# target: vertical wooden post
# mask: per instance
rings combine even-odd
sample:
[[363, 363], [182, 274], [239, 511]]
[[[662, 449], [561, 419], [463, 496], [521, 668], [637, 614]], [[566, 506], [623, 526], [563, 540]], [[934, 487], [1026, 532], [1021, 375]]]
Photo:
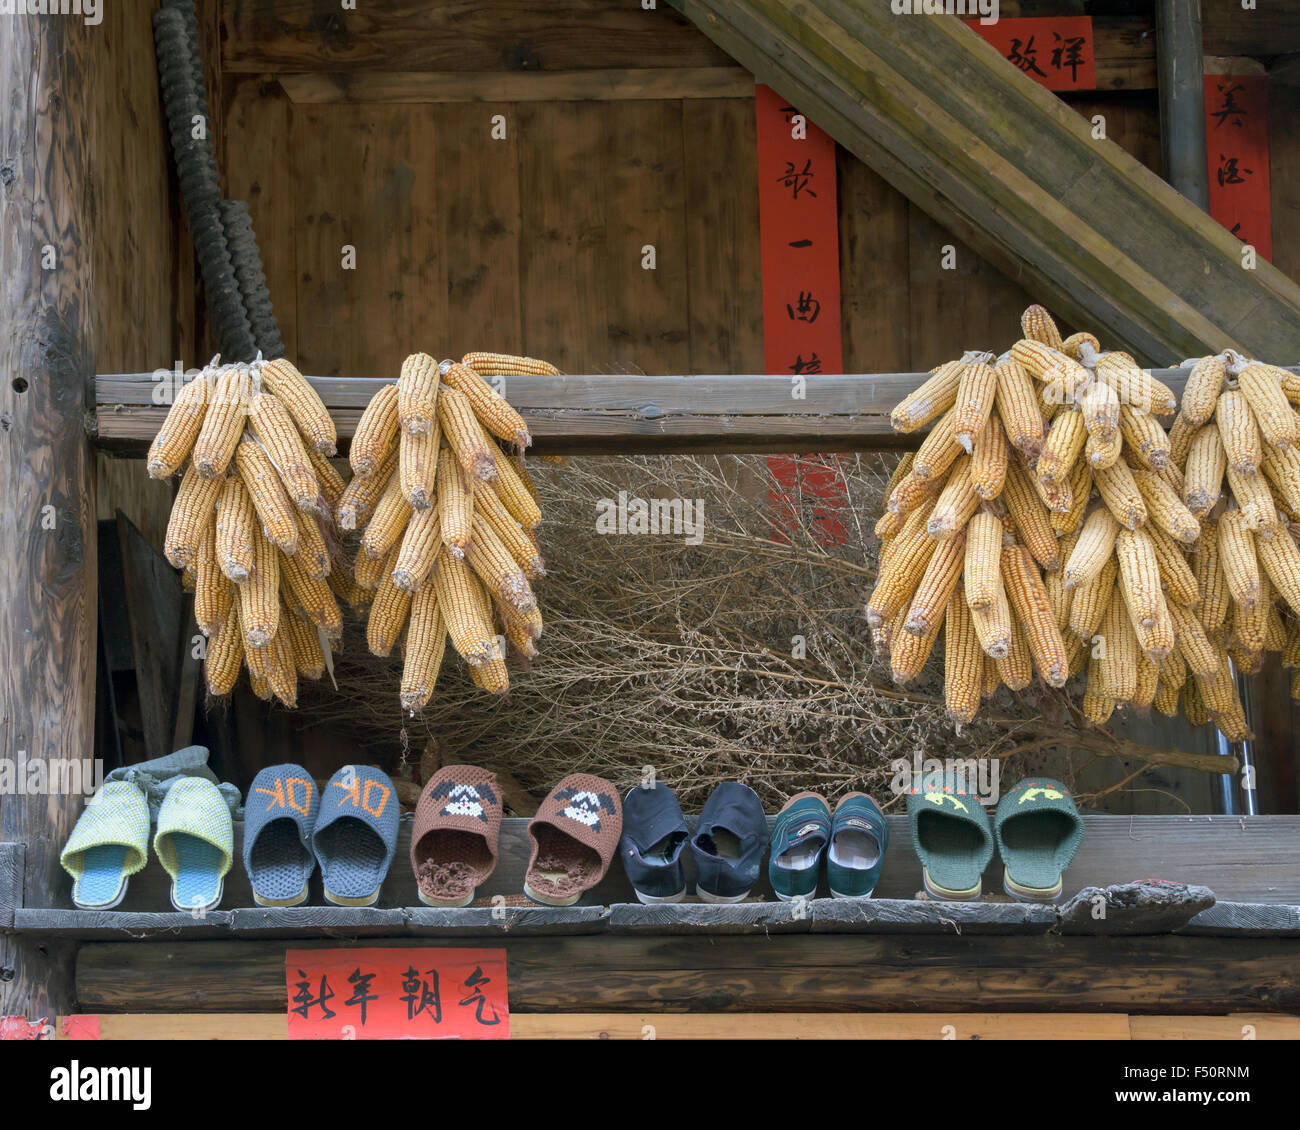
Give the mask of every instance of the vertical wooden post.
[[1160, 114], [1166, 179], [1177, 190], [1203, 210], [1209, 207], [1208, 176], [1205, 128], [1205, 105], [1201, 7], [1201, 0], [1159, 0], [1157, 23], [1157, 56], [1160, 90]]
[[[93, 370], [92, 248], [95, 226], [122, 220], [95, 214], [86, 154], [93, 115], [84, 100], [94, 96], [86, 74], [92, 30], [71, 16], [9, 16], [0, 39], [0, 306], [7, 324], [0, 338], [0, 704], [0, 757], [55, 760], [93, 756], [97, 576], [93, 463], [85, 432], [85, 391]], [[82, 796], [0, 794], [0, 840], [26, 843], [23, 903], [49, 892], [59, 876], [58, 854], [82, 808]], [[0, 936], [0, 1013], [52, 1018], [73, 1004], [72, 947]]]

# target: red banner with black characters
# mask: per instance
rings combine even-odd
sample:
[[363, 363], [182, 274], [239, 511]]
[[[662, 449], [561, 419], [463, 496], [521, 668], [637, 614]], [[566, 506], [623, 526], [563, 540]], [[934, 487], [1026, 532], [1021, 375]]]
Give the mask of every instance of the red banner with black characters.
[[[759, 83], [756, 87], [757, 139], [765, 359], [766, 372], [790, 377], [792, 408], [797, 411], [804, 387], [822, 373], [837, 374], [843, 372], [835, 142], [772, 89]], [[778, 533], [788, 537], [801, 525], [821, 544], [842, 544], [847, 538], [847, 490], [835, 456], [771, 456], [768, 464], [777, 482], [769, 497]]]
[[985, 25], [976, 20], [964, 21], [1023, 73], [1053, 91], [1085, 91], [1097, 89], [1092, 18], [1087, 16], [1062, 16], [1000, 19], [996, 23]]
[[1209, 177], [1209, 209], [1211, 216], [1266, 260], [1272, 260], [1270, 161], [1268, 122], [1268, 77], [1261, 75], [1205, 75], [1206, 136]]

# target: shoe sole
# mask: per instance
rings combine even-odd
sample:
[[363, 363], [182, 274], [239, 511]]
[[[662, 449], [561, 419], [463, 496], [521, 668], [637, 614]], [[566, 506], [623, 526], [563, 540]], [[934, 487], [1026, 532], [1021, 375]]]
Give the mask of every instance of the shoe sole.
[[525, 882], [523, 890], [526, 896], [533, 901], [541, 905], [557, 907], [564, 907], [571, 906], [578, 902], [583, 892], [561, 898], [541, 896], [535, 892]]
[[1052, 889], [1044, 889], [1023, 887], [1013, 882], [1004, 866], [1003, 884], [1005, 893], [1017, 901], [1027, 903], [1050, 903], [1056, 901], [1063, 892], [1063, 876]]
[[696, 891], [697, 897], [706, 903], [717, 904], [733, 904], [741, 902], [749, 896], [752, 889], [734, 896], [724, 896], [705, 891], [703, 888], [697, 886]]
[[807, 901], [815, 898], [815, 888], [814, 891], [805, 894], [799, 893], [791, 895], [783, 894], [774, 890], [776, 898], [784, 902], [792, 902], [801, 899]]
[[982, 881], [967, 891], [951, 891], [934, 884], [930, 878], [927, 871], [923, 870], [923, 885], [927, 893], [933, 898], [940, 901], [961, 902], [971, 902], [978, 901], [982, 895]]
[[277, 900], [273, 899], [268, 899], [253, 893], [254, 902], [259, 906], [270, 908], [281, 908], [298, 906], [307, 900], [310, 894], [306, 885], [300, 893], [288, 899]]
[[636, 896], [640, 903], [647, 905], [670, 904], [680, 903], [686, 897], [686, 889], [684, 886], [683, 889], [675, 894], [670, 896], [656, 896], [648, 895], [634, 889]]
[[455, 900], [441, 900], [427, 896], [421, 891], [416, 891], [420, 900], [425, 905], [437, 908], [462, 908], [467, 906], [473, 901], [476, 891], [471, 891], [469, 895]]
[[830, 891], [832, 897], [838, 899], [866, 899], [872, 897], [874, 892], [874, 888], [862, 894], [851, 894], [838, 892], [831, 888]]

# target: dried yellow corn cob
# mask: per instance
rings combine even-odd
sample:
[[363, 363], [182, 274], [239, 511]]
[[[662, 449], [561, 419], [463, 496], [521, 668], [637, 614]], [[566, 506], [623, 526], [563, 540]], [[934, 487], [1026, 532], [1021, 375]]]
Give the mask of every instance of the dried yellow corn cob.
[[973, 453], [975, 440], [984, 427], [993, 408], [997, 381], [996, 372], [990, 364], [982, 361], [972, 361], [963, 371], [959, 382], [957, 398], [953, 410], [955, 415], [953, 427], [955, 438], [968, 455]]
[[1240, 475], [1229, 463], [1226, 476], [1233, 498], [1240, 510], [1244, 527], [1265, 539], [1274, 536], [1278, 527], [1277, 511], [1265, 474]]
[[256, 440], [247, 438], [239, 443], [235, 455], [235, 464], [258, 515], [264, 536], [274, 545], [290, 555], [297, 552], [300, 535], [296, 512], [266, 451]]
[[208, 405], [201, 428], [194, 445], [192, 463], [201, 477], [212, 478], [224, 475], [245, 428], [249, 382], [247, 370], [244, 366], [231, 366], [220, 369], [208, 397]]
[[1169, 604], [1168, 609], [1174, 624], [1178, 649], [1185, 660], [1190, 674], [1206, 678], [1212, 678], [1218, 666], [1216, 649], [1210, 641], [1193, 611], [1176, 604]]
[[533, 530], [541, 521], [541, 514], [535, 489], [525, 469], [515, 464], [494, 444], [489, 444], [496, 468], [495, 489], [500, 500], [512, 517], [527, 531]]
[[190, 455], [203, 424], [207, 408], [208, 390], [208, 379], [205, 373], [185, 384], [175, 396], [161, 427], [151, 444], [146, 460], [147, 472], [151, 478], [166, 478], [176, 473]]
[[438, 418], [441, 407], [440, 396], [440, 377], [438, 363], [428, 354], [418, 352], [408, 356], [403, 363], [398, 383], [398, 414], [402, 430], [412, 434], [424, 434], [430, 432]]
[[993, 601], [987, 609], [971, 609], [972, 620], [981, 648], [989, 658], [996, 660], [1006, 659], [1012, 642], [1012, 616], [1009, 603], [999, 577], [999, 582]]
[[1073, 509], [1074, 500], [1068, 477], [1063, 480], [1052, 482], [1045, 481], [1031, 474], [1029, 478], [1035, 492], [1049, 511], [1049, 524], [1051, 514], [1061, 515], [1061, 520]]
[[931, 537], [941, 540], [952, 539], [963, 530], [967, 522], [981, 501], [972, 488], [971, 457], [963, 454], [955, 464], [929, 518], [926, 528]]
[[1201, 428], [1192, 440], [1186, 458], [1183, 496], [1188, 509], [1194, 515], [1200, 517], [1208, 513], [1218, 501], [1221, 494], [1227, 460], [1218, 428], [1213, 426], [1206, 426]]
[[489, 600], [477, 577], [464, 561], [444, 550], [439, 556], [434, 579], [436, 594], [454, 648], [466, 662], [474, 667], [500, 654], [499, 644], [492, 624]]
[[1080, 410], [1089, 438], [1107, 444], [1116, 438], [1120, 427], [1121, 407], [1116, 391], [1104, 382], [1093, 380], [1080, 395]]
[[383, 572], [377, 586], [367, 622], [367, 643], [370, 651], [376, 656], [387, 657], [395, 646], [406, 624], [411, 601], [411, 594], [395, 585], [392, 576], [397, 554], [394, 549], [385, 560]]
[[1140, 650], [1137, 656], [1136, 686], [1132, 704], [1136, 708], [1144, 711], [1150, 708], [1154, 701], [1158, 688], [1159, 679], [1157, 665]]
[[981, 698], [985, 699], [993, 695], [1002, 685], [996, 662], [984, 654], [982, 662], [982, 675]]
[[1049, 517], [1052, 528], [1059, 536], [1071, 533], [1080, 528], [1092, 491], [1092, 469], [1085, 460], [1079, 460], [1075, 464], [1066, 485], [1071, 501], [1070, 507], [1066, 511], [1052, 510]]
[[325, 456], [334, 456], [337, 448], [336, 430], [330, 414], [309, 381], [285, 357], [262, 363], [260, 371], [261, 382], [285, 407], [308, 447]]
[[421, 710], [429, 701], [434, 690], [446, 648], [447, 630], [438, 602], [438, 597], [434, 584], [425, 584], [412, 596], [400, 693], [402, 708], [412, 711]]
[[530, 357], [480, 351], [465, 353], [460, 362], [484, 376], [500, 376], [523, 375], [558, 376], [560, 371], [548, 362]]
[[931, 377], [924, 382], [895, 407], [891, 413], [891, 424], [895, 431], [909, 434], [940, 416], [955, 404], [961, 377], [967, 365], [966, 361], [951, 361], [939, 367]]
[[1111, 512], [1103, 505], [1092, 510], [1085, 521], [1079, 538], [1073, 551], [1064, 566], [1064, 576], [1067, 588], [1073, 589], [1097, 576], [1106, 562], [1112, 556], [1120, 528]]
[[1274, 601], [1269, 601], [1266, 614], [1267, 620], [1264, 641], [1264, 651], [1269, 652], [1282, 652], [1287, 645], [1287, 628], [1280, 612], [1278, 604]]
[[430, 574], [440, 558], [440, 534], [441, 528], [440, 505], [431, 509], [413, 512], [405, 530], [392, 571], [393, 582], [400, 588], [413, 594]]
[[317, 628], [304, 617], [282, 608], [279, 634], [284, 636], [290, 647], [294, 666], [297, 676], [313, 681], [319, 679], [324, 675], [326, 668], [324, 653]]
[[1171, 466], [1183, 466], [1186, 460], [1190, 444], [1200, 426], [1190, 424], [1185, 417], [1180, 414], [1175, 420], [1169, 432], [1170, 448], [1170, 460]]
[[1195, 727], [1207, 724], [1210, 720], [1210, 714], [1201, 695], [1197, 682], [1190, 678], [1182, 688], [1182, 694], [1183, 714], [1189, 724]]
[[[1086, 720], [1094, 726], [1100, 727], [1106, 723], [1113, 713], [1115, 705], [1114, 700], [1107, 695], [1092, 688], [1091, 683], [1082, 698], [1081, 710]], [[1098, 661], [1092, 660], [1093, 666], [1099, 666]]]
[[1006, 504], [1018, 536], [1042, 567], [1050, 571], [1059, 568], [1059, 546], [1047, 512], [1037, 496], [1029, 475], [1014, 461], [1008, 468], [1006, 480], [1001, 498]]
[[412, 511], [403, 493], [401, 481], [394, 475], [379, 501], [361, 539], [361, 548], [367, 557], [383, 559], [403, 534]]
[[1135, 529], [1145, 524], [1148, 518], [1147, 505], [1130, 468], [1122, 460], [1107, 468], [1094, 468], [1094, 481], [1103, 501], [1121, 526], [1128, 529]]
[[1245, 477], [1257, 473], [1262, 456], [1262, 439], [1254, 413], [1244, 394], [1239, 390], [1230, 389], [1220, 394], [1215, 415], [1215, 421], [1222, 440], [1229, 467]]
[[319, 520], [314, 514], [299, 512], [298, 516], [299, 532], [299, 547], [297, 553], [310, 576], [319, 579], [327, 577], [331, 570], [331, 558], [320, 527]]
[[1009, 357], [996, 364], [997, 382], [995, 406], [1009, 442], [1017, 449], [1031, 458], [1037, 457], [1045, 437], [1045, 428], [1037, 394], [1029, 374], [1018, 362]]
[[[265, 677], [273, 696], [290, 709], [297, 706], [297, 676], [295, 659], [289, 635], [282, 631], [278, 631], [266, 647], [260, 650], [265, 653]], [[290, 616], [287, 612], [282, 612], [282, 616]]]
[[441, 517], [441, 540], [450, 552], [462, 558], [470, 542], [475, 498], [479, 494], [495, 493], [492, 484], [476, 485], [476, 480], [454, 459], [445, 456], [438, 466], [437, 487]]
[[1175, 491], [1154, 472], [1134, 469], [1132, 476], [1146, 505], [1149, 522], [1163, 530], [1176, 540], [1190, 544], [1200, 536], [1200, 525], [1197, 519], [1183, 503]]
[[1033, 377], [1047, 386], [1045, 393], [1054, 404], [1074, 404], [1091, 379], [1089, 371], [1068, 355], [1038, 342], [1022, 339], [1013, 346], [1010, 352], [1011, 358], [1016, 361]]
[[273, 694], [269, 684], [264, 675], [259, 675], [250, 670], [249, 675], [250, 688], [258, 698], [264, 701], [270, 702], [273, 698]]
[[323, 516], [332, 519], [345, 488], [343, 480], [329, 458], [309, 447], [308, 455], [327, 509]]
[[201, 533], [194, 563], [196, 581], [194, 606], [196, 622], [205, 636], [211, 636], [227, 620], [234, 597], [234, 587], [231, 581], [220, 571], [215, 553], [215, 528], [210, 523]]
[[1300, 551], [1289, 531], [1284, 530], [1271, 539], [1258, 539], [1255, 546], [1259, 562], [1273, 587], [1294, 611], [1300, 612]]
[[1238, 386], [1253, 411], [1263, 442], [1282, 451], [1300, 442], [1300, 421], [1282, 389], [1277, 370], [1270, 366], [1248, 362], [1236, 375]]
[[906, 631], [897, 632], [891, 641], [891, 673], [895, 683], [901, 685], [910, 682], [919, 675], [929, 657], [943, 624], [943, 617], [937, 617], [930, 629], [925, 635], [918, 636]]
[[1225, 713], [1231, 711], [1236, 695], [1235, 683], [1228, 655], [1220, 651], [1218, 668], [1212, 677], [1197, 676], [1196, 681], [1203, 700], [1211, 713]]
[[1159, 621], [1165, 601], [1161, 586], [1159, 565], [1155, 550], [1144, 530], [1121, 530], [1116, 539], [1116, 556], [1119, 567], [1120, 588], [1129, 611], [1136, 625], [1149, 628]]
[[371, 398], [357, 425], [349, 453], [350, 464], [355, 474], [362, 477], [375, 473], [397, 441], [399, 428], [398, 405], [398, 385], [388, 384], [379, 388]]
[[1082, 360], [1086, 352], [1100, 353], [1101, 349], [1100, 342], [1093, 334], [1085, 332], [1076, 332], [1064, 340], [1062, 351], [1076, 360]]
[[376, 471], [371, 475], [354, 477], [348, 484], [339, 500], [335, 514], [338, 525], [343, 531], [354, 531], [363, 526], [386, 489], [390, 478], [396, 473], [399, 453], [397, 445], [393, 445]]
[[219, 697], [229, 694], [236, 683], [244, 655], [243, 634], [237, 604], [232, 606], [230, 613], [224, 623], [207, 644], [204, 661], [205, 676], [210, 694]]
[[916, 453], [911, 468], [912, 475], [918, 480], [941, 480], [963, 449], [955, 437], [956, 407], [944, 414], [925, 437]]
[[1122, 594], [1117, 588], [1106, 611], [1101, 627], [1099, 655], [1102, 677], [1108, 692], [1117, 701], [1130, 702], [1136, 694], [1138, 642]]
[[1082, 583], [1075, 589], [1070, 612], [1070, 629], [1083, 640], [1091, 641], [1099, 631], [1102, 619], [1116, 589], [1118, 566], [1115, 556], [1110, 555], [1100, 571], [1092, 580]]
[[1137, 410], [1130, 405], [1123, 405], [1120, 414], [1122, 439], [1125, 449], [1132, 453], [1136, 462], [1153, 470], [1162, 470], [1170, 464], [1170, 441], [1164, 429], [1152, 414]]
[[238, 587], [240, 615], [246, 650], [264, 648], [277, 632], [280, 606], [279, 591], [280, 557], [276, 548], [265, 537], [256, 537], [254, 541], [254, 564], [248, 580]]
[[488, 594], [527, 613], [537, 606], [536, 598], [522, 570], [516, 563], [508, 550], [482, 516], [474, 515], [472, 537], [464, 558], [483, 582]]
[[1241, 742], [1253, 740], [1254, 735], [1246, 720], [1243, 705], [1233, 686], [1233, 704], [1231, 710], [1224, 712], [1211, 712], [1211, 719], [1229, 742]]
[[1110, 385], [1117, 393], [1122, 404], [1130, 406], [1140, 411], [1162, 416], [1174, 414], [1178, 404], [1171, 390], [1148, 372], [1140, 368], [1125, 354], [1114, 352], [1101, 353], [1094, 370], [1098, 379]]
[[1160, 606], [1158, 619], [1150, 626], [1142, 626], [1130, 614], [1130, 621], [1140, 650], [1154, 662], [1160, 662], [1176, 647], [1176, 632], [1167, 601]]
[[979, 706], [983, 680], [984, 658], [963, 593], [959, 588], [947, 606], [945, 640], [945, 681], [944, 692], [948, 718], [960, 725], [973, 721]]
[[1287, 634], [1281, 659], [1281, 665], [1287, 669], [1300, 667], [1300, 619], [1291, 619], [1287, 626]]
[[1004, 658], [995, 660], [1002, 681], [1011, 691], [1018, 692], [1028, 687], [1033, 677], [1033, 660], [1027, 634], [1023, 625], [1013, 615], [1011, 619], [1010, 641], [1007, 654]]
[[431, 506], [436, 496], [435, 484], [442, 443], [440, 424], [436, 419], [430, 431], [412, 433], [403, 429], [400, 436], [399, 445], [398, 479], [401, 491], [409, 507], [415, 510], [423, 510]]
[[1038, 342], [1058, 351], [1064, 351], [1064, 344], [1056, 322], [1043, 306], [1035, 304], [1028, 307], [1021, 315], [1021, 327], [1024, 338]]
[[466, 472], [479, 479], [490, 480], [498, 476], [498, 466], [492, 452], [499, 450], [478, 422], [468, 398], [458, 391], [449, 388], [444, 390], [439, 402], [439, 417], [446, 442]]
[[883, 492], [883, 496], [888, 498], [897, 486], [912, 470], [915, 462], [916, 452], [909, 451], [902, 455], [892, 471]]
[[904, 630], [915, 635], [926, 635], [934, 623], [942, 620], [942, 615], [960, 577], [965, 557], [965, 533], [961, 531], [955, 536], [940, 543], [930, 558], [912, 599]]
[[223, 481], [216, 506], [215, 535], [214, 549], [219, 567], [228, 578], [237, 583], [246, 581], [253, 564], [253, 540], [258, 534], [256, 511], [252, 500], [238, 475], [232, 475]]
[[385, 563], [389, 560], [388, 556], [381, 558], [372, 558], [363, 552], [358, 552], [354, 559], [354, 575], [357, 586], [366, 591], [374, 590], [385, 570]]
[[1149, 538], [1159, 564], [1160, 577], [1169, 598], [1188, 607], [1196, 607], [1200, 601], [1201, 594], [1196, 575], [1184, 554], [1184, 547], [1177, 543], [1158, 527], [1149, 523], [1142, 531]]
[[1181, 652], [1176, 647], [1158, 663], [1160, 680], [1169, 684], [1176, 690], [1182, 686], [1188, 676], [1187, 665]]
[[997, 413], [993, 411], [975, 442], [971, 468], [971, 480], [974, 491], [981, 499], [988, 500], [1000, 496], [1004, 486], [1009, 459], [1009, 448], [1004, 429]]
[[1112, 441], [1098, 441], [1090, 436], [1085, 445], [1085, 459], [1093, 470], [1104, 470], [1114, 466], [1119, 460], [1123, 446], [1121, 437], [1117, 435]]
[[1200, 359], [1194, 364], [1185, 385], [1180, 412], [1180, 416], [1191, 428], [1199, 428], [1209, 423], [1213, 418], [1218, 398], [1228, 376], [1222, 355], [1212, 355]]
[[1057, 688], [1064, 686], [1068, 677], [1069, 658], [1043, 582], [1026, 548], [1018, 544], [1003, 547], [1003, 582], [1015, 617], [1024, 628], [1034, 662], [1040, 676], [1050, 686]]
[[[327, 579], [330, 587], [338, 599], [358, 612], [369, 605], [373, 599], [373, 588], [378, 582], [378, 572], [370, 588], [365, 588], [356, 580], [351, 571], [340, 569], [333, 569]], [[368, 561], [364, 554], [359, 555], [363, 561]], [[378, 565], [382, 568], [382, 561]]]
[[316, 513], [324, 509], [322, 493], [302, 439], [287, 409], [272, 395], [260, 393], [250, 399], [248, 413], [250, 427], [276, 469], [289, 496], [299, 510]]
[[910, 535], [906, 531], [898, 536], [887, 559], [881, 565], [877, 574], [877, 582], [869, 598], [865, 611], [869, 627], [880, 628], [893, 619], [899, 609], [908, 605], [934, 553], [938, 543], [923, 533]]
[[170, 515], [164, 543], [164, 553], [170, 563], [178, 569], [185, 568], [194, 562], [202, 532], [215, 521], [215, 506], [222, 487], [221, 479], [201, 479], [192, 463], [182, 478]]
[[1059, 483], [1066, 479], [1075, 461], [1083, 450], [1088, 437], [1082, 413], [1076, 408], [1071, 407], [1058, 414], [1053, 421], [1037, 463], [1036, 474], [1039, 480], [1046, 483]]
[[296, 555], [287, 557], [282, 552], [279, 556], [279, 568], [288, 585], [290, 591], [308, 619], [318, 626], [330, 640], [340, 639], [342, 632], [342, 616], [332, 591], [327, 581], [311, 577]]
[[462, 393], [467, 397], [480, 423], [493, 435], [520, 448], [529, 446], [532, 440], [522, 416], [474, 369], [461, 363], [444, 361], [439, 368], [443, 385]]
[[1258, 674], [1263, 668], [1264, 654], [1262, 650], [1247, 651], [1240, 647], [1234, 639], [1227, 647], [1227, 653], [1238, 673], [1246, 676]]
[[926, 480], [919, 478], [913, 470], [901, 480], [887, 499], [887, 509], [902, 514], [908, 514], [928, 500], [937, 496], [944, 479]]
[[973, 515], [967, 527], [964, 569], [966, 600], [971, 608], [986, 609], [992, 607], [1001, 584], [1001, 557], [1003, 530], [1002, 522], [990, 512], [981, 510]]
[[1292, 516], [1300, 517], [1300, 447], [1293, 446], [1284, 452], [1272, 447], [1266, 447], [1263, 451], [1261, 468], [1272, 484], [1283, 508]]

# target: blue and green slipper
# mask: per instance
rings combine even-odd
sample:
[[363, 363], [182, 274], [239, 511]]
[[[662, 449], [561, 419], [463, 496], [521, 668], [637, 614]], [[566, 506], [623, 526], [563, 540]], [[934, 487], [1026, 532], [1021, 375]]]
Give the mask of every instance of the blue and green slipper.
[[827, 801], [813, 792], [799, 792], [789, 799], [777, 815], [771, 832], [768, 874], [773, 891], [779, 899], [787, 901], [800, 897], [812, 898], [817, 888], [821, 858], [829, 842], [831, 830], [831, 814]]
[[1023, 779], [1001, 798], [995, 813], [994, 827], [998, 846], [1004, 865], [1004, 890], [1019, 901], [1053, 901], [1061, 896], [1063, 888], [1063, 875], [1076, 853], [1086, 829], [1068, 788], [1058, 780], [1042, 777]]
[[827, 876], [831, 895], [836, 898], [865, 898], [871, 896], [881, 874], [889, 837], [888, 824], [882, 811], [869, 795], [853, 791], [840, 799], [834, 811], [827, 857]]
[[932, 898], [947, 901], [976, 901], [982, 894], [982, 875], [993, 855], [994, 840], [987, 814], [977, 796], [969, 792], [950, 775], [933, 774], [907, 795], [906, 804], [914, 847], [922, 863], [924, 888]]

